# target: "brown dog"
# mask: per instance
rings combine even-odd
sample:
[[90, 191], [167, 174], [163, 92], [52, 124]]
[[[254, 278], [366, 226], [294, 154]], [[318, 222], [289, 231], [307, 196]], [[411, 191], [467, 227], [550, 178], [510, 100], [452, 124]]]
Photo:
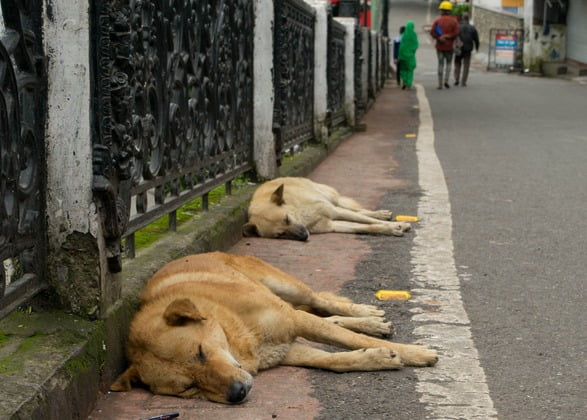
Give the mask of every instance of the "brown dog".
[[256, 236], [299, 240], [306, 241], [311, 233], [324, 233], [329, 232], [379, 234], [400, 236], [411, 227], [409, 223], [389, 221], [392, 213], [387, 210], [367, 210], [352, 198], [341, 195], [332, 187], [314, 182], [306, 178], [294, 177], [285, 177], [272, 180], [260, 185], [255, 192], [248, 210], [248, 223], [243, 226], [243, 235], [248, 236]]
[[[437, 362], [436, 352], [417, 345], [399, 344], [357, 333], [349, 329], [383, 336], [390, 331], [390, 324], [382, 318], [383, 311], [369, 305], [355, 304], [344, 298], [329, 294], [315, 293], [299, 280], [256, 258], [219, 253], [192, 255], [169, 263], [151, 278], [141, 296], [141, 307], [131, 324], [127, 350], [130, 366], [110, 388], [115, 391], [129, 390], [132, 382], [139, 381], [149, 386], [153, 393], [181, 396], [187, 398], [200, 397], [223, 403], [240, 403], [247, 397], [257, 372], [280, 364], [321, 368], [340, 372], [344, 371], [398, 369], [404, 365], [431, 366]], [[336, 353], [330, 353], [296, 341], [296, 337], [353, 350]], [[306, 307], [336, 316], [324, 318], [296, 309], [292, 305]]]

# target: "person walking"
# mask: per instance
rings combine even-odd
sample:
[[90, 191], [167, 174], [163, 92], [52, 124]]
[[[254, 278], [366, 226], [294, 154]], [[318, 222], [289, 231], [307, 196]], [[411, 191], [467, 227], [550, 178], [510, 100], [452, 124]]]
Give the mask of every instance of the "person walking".
[[396, 76], [396, 80], [398, 87], [401, 83], [399, 61], [399, 48], [401, 41], [402, 35], [405, 29], [405, 26], [401, 26], [399, 30], [399, 35], [396, 36], [393, 41], [393, 54], [395, 69]]
[[430, 34], [436, 41], [436, 49], [438, 61], [438, 89], [446, 88], [450, 88], [449, 82], [449, 78], [451, 71], [451, 65], [453, 57], [453, 44], [455, 39], [459, 33], [459, 26], [456, 17], [450, 15], [452, 8], [452, 3], [449, 1], [442, 1], [439, 6], [440, 15], [433, 23]]
[[[471, 56], [473, 48], [477, 51], [479, 50], [479, 38], [477, 30], [473, 25], [469, 23], [469, 15], [464, 13], [459, 24], [459, 38], [461, 42], [460, 51], [455, 50], [454, 65], [454, 76], [455, 80], [454, 84], [458, 86], [460, 82], [463, 87], [467, 86], [468, 75], [470, 66]], [[462, 69], [462, 80], [461, 77], [461, 67]]]
[[414, 71], [416, 67], [416, 51], [419, 46], [418, 38], [414, 28], [414, 21], [408, 21], [405, 26], [405, 29], [402, 35], [402, 39], [400, 44], [398, 57], [399, 61], [400, 75], [402, 83], [402, 89], [412, 89]]

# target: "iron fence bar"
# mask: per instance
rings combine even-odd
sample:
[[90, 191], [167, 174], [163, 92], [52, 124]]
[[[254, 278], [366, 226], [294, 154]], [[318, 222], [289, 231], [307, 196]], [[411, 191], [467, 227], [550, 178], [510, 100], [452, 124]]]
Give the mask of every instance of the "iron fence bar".
[[[227, 174], [218, 177], [214, 183], [206, 184], [192, 190], [181, 191], [177, 197], [157, 204], [150, 208], [148, 212], [138, 213], [130, 218], [127, 229], [125, 233], [125, 237], [129, 234], [134, 233], [143, 227], [157, 220], [172, 211], [198, 198], [202, 198], [203, 202], [209, 191], [226, 183], [236, 177], [232, 174]], [[207, 210], [207, 206], [202, 205], [203, 209]]]

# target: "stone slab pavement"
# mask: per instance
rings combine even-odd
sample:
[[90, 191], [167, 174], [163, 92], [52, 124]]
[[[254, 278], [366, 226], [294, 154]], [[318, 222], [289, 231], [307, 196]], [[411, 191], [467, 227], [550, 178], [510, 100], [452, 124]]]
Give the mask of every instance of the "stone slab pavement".
[[[413, 114], [415, 93], [402, 91], [390, 80], [363, 120], [367, 127], [366, 131], [354, 133], [340, 144], [308, 177], [316, 181], [328, 184], [338, 189], [340, 193], [351, 196], [369, 208], [377, 208], [383, 196], [391, 190], [401, 187], [403, 181], [393, 175], [399, 164], [394, 158], [394, 149], [398, 143], [408, 141], [406, 135], [417, 131]], [[256, 377], [253, 389], [245, 403], [237, 406], [229, 406], [198, 400], [185, 400], [173, 397], [156, 396], [143, 389], [135, 389], [127, 393], [109, 393], [102, 395], [89, 419], [94, 420], [129, 419], [141, 419], [168, 413], [179, 413], [179, 419], [273, 419], [292, 420], [313, 419], [319, 416], [322, 403], [314, 397], [309, 375], [311, 371], [303, 368], [279, 367], [262, 373]], [[354, 279], [357, 264], [372, 250], [367, 242], [354, 235], [336, 234], [311, 235], [309, 242], [302, 242], [256, 238], [243, 238], [228, 251], [233, 253], [255, 255], [287, 272], [294, 274], [316, 290], [339, 291], [344, 284]], [[389, 241], [401, 241], [405, 239], [389, 237]]]

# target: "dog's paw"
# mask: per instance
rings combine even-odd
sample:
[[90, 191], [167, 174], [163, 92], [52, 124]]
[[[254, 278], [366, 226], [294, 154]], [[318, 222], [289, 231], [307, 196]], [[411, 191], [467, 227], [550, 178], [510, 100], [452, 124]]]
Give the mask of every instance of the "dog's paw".
[[380, 309], [376, 306], [363, 304], [358, 304], [352, 303], [349, 308], [349, 312], [345, 315], [349, 316], [362, 317], [383, 317], [385, 314], [384, 310]]
[[438, 356], [436, 351], [423, 346], [415, 345], [403, 345], [401, 349], [399, 349], [399, 353], [403, 361], [406, 365], [423, 367], [430, 366], [434, 366], [438, 360]]
[[391, 233], [395, 236], [403, 236], [403, 234], [411, 229], [411, 224], [406, 222], [392, 222], [390, 223], [391, 229]]
[[371, 217], [382, 220], [391, 220], [392, 216], [392, 212], [388, 210], [375, 210], [371, 215]]
[[360, 332], [369, 335], [378, 337], [389, 336], [393, 333], [393, 326], [391, 321], [387, 321], [383, 318], [379, 317], [366, 317], [360, 319]]
[[386, 348], [368, 348], [355, 351], [360, 353], [363, 360], [361, 361], [362, 369], [367, 370], [401, 369], [404, 365], [400, 356], [393, 350]]

